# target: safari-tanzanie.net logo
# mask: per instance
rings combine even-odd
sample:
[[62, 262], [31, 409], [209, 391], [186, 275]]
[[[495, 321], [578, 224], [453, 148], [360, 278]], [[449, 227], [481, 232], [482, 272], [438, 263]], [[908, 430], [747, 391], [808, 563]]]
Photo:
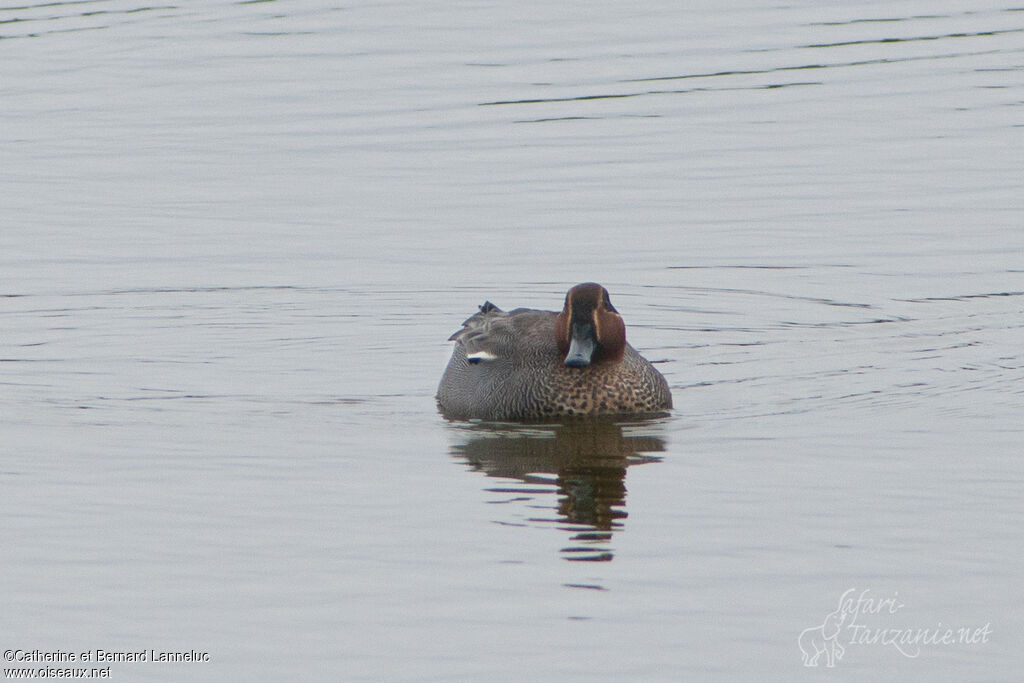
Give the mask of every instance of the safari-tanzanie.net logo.
[[827, 614], [822, 623], [803, 630], [797, 639], [804, 665], [834, 667], [847, 653], [848, 649], [860, 646], [890, 647], [907, 658], [916, 658], [926, 648], [958, 645], [971, 646], [987, 644], [992, 633], [990, 623], [979, 626], [950, 626], [939, 622], [933, 626], [921, 627], [907, 627], [895, 616], [906, 606], [895, 592], [890, 596], [873, 595], [869, 588], [858, 592], [856, 588], [850, 588], [843, 593], [835, 610]]

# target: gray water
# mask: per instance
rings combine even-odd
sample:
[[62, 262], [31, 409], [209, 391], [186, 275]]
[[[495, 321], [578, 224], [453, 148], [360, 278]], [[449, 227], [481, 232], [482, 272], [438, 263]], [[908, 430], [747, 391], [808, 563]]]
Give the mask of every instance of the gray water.
[[[798, 639], [836, 610], [847, 614], [833, 680], [1018, 681], [1022, 646], [1024, 379], [1023, 9], [1004, 2], [685, 3], [213, 2], [148, 5], [127, 0], [88, 0], [0, 6], [0, 639], [6, 667], [105, 666], [111, 680], [819, 680], [826, 660], [805, 668]], [[480, 303], [557, 309], [568, 286], [591, 279], [607, 286], [632, 341], [670, 380], [676, 409], [662, 420], [523, 427], [446, 422], [432, 399], [450, 349], [445, 340]], [[208, 652], [209, 662], [96, 662], [96, 651]], [[933, 630], [939, 638], [915, 647], [856, 640], [857, 634]], [[93, 653], [91, 664], [23, 662], [33, 652]], [[865, 602], [857, 615], [839, 601], [850, 589]]]

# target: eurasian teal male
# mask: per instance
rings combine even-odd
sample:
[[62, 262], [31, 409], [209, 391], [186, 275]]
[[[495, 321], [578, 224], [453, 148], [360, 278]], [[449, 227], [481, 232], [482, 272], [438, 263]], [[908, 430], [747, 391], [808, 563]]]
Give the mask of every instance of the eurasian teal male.
[[672, 408], [672, 398], [666, 379], [626, 341], [625, 326], [620, 315], [612, 305], [607, 290], [596, 283], [582, 283], [568, 290], [561, 313], [521, 308], [506, 312], [487, 301], [448, 341], [455, 341], [455, 349], [439, 385], [437, 397], [442, 413], [453, 419], [530, 420], [563, 416], [655, 413]]

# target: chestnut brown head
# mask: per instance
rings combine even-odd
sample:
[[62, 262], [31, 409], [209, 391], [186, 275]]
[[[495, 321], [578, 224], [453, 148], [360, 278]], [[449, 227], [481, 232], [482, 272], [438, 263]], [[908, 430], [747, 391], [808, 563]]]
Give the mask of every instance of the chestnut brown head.
[[571, 367], [585, 367], [592, 364], [617, 362], [622, 359], [626, 345], [625, 326], [623, 320], [611, 303], [607, 290], [597, 283], [582, 283], [570, 289], [566, 296], [564, 307], [556, 320], [556, 340], [565, 365]]

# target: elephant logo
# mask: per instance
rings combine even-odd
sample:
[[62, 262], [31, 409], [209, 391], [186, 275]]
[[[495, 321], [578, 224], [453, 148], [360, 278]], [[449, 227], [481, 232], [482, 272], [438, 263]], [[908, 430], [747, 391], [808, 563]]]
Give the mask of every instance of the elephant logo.
[[821, 655], [825, 654], [825, 662], [827, 667], [834, 667], [836, 662], [844, 656], [846, 650], [837, 642], [843, 626], [849, 614], [838, 607], [834, 612], [828, 614], [821, 625], [808, 628], [801, 632], [798, 638], [798, 644], [802, 653], [803, 664], [808, 667], [818, 666]]

